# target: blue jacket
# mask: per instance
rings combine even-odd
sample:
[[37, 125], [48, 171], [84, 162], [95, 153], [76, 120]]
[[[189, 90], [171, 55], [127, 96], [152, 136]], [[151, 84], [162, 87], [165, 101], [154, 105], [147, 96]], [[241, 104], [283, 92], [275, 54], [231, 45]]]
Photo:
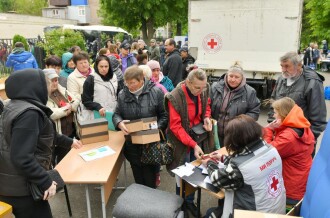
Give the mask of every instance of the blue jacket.
[[38, 65], [35, 58], [32, 54], [32, 53], [25, 51], [24, 51], [20, 53], [11, 53], [8, 57], [6, 64], [6, 67], [12, 67], [14, 71], [15, 71], [28, 68], [33, 68], [38, 69]]

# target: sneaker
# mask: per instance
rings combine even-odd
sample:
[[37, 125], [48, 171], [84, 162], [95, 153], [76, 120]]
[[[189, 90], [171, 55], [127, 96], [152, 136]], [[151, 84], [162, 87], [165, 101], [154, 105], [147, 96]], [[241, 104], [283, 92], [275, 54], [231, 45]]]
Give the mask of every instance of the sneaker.
[[161, 183], [160, 179], [160, 175], [158, 172], [156, 175], [156, 187], [159, 187]]
[[[184, 202], [186, 203], [186, 207], [189, 212], [195, 217], [197, 217], [197, 207], [195, 203], [191, 202]], [[198, 216], [201, 217], [201, 214]]]

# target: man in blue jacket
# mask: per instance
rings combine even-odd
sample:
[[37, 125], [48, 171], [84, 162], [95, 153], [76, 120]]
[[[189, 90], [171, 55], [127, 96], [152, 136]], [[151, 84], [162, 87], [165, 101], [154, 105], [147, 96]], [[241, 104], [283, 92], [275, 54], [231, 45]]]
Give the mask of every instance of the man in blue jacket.
[[12, 67], [14, 71], [15, 71], [28, 68], [33, 68], [38, 69], [38, 65], [35, 58], [31, 52], [25, 51], [24, 46], [25, 45], [21, 42], [16, 42], [15, 44], [15, 48], [13, 49], [11, 54], [9, 55], [6, 63], [6, 67]]

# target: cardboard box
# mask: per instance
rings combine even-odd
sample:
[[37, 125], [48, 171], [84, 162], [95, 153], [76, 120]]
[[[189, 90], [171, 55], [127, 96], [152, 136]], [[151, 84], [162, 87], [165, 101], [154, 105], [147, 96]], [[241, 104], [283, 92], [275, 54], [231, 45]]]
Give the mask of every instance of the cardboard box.
[[105, 132], [100, 132], [92, 134], [87, 135], [83, 135], [81, 136], [81, 140], [84, 145], [87, 144], [99, 142], [105, 141], [109, 141], [109, 134], [107, 129]]
[[235, 209], [234, 212], [234, 218], [282, 218], [297, 217], [295, 216], [290, 216], [278, 214], [263, 213], [261, 212], [253, 211], [241, 210]]
[[145, 118], [134, 120], [128, 121], [130, 122], [125, 122], [125, 125], [128, 130], [130, 133], [137, 132], [145, 130], [156, 129], [158, 129], [157, 121], [157, 117], [151, 117], [149, 118]]
[[97, 119], [78, 122], [80, 136], [85, 136], [101, 132], [108, 132], [108, 121], [104, 118], [97, 118]]
[[136, 132], [129, 134], [131, 135], [132, 143], [135, 144], [147, 144], [152, 142], [156, 142], [160, 141], [159, 130], [157, 129], [151, 129], [153, 130], [148, 130]]

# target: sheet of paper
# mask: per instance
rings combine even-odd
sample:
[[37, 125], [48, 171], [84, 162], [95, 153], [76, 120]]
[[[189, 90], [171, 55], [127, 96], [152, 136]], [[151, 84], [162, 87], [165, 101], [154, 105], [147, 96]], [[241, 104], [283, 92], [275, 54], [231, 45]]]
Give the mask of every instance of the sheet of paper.
[[188, 167], [187, 167], [184, 165], [178, 167], [177, 168], [172, 170], [172, 172], [181, 178], [181, 177], [186, 176], [190, 176], [193, 172], [193, 170]]
[[208, 175], [207, 167], [206, 167], [202, 164], [199, 166], [197, 167], [202, 170], [202, 174], [207, 175]]
[[94, 149], [92, 149], [78, 154], [86, 161], [90, 161], [114, 154], [115, 154], [115, 151], [108, 146], [101, 146], [101, 147]]

